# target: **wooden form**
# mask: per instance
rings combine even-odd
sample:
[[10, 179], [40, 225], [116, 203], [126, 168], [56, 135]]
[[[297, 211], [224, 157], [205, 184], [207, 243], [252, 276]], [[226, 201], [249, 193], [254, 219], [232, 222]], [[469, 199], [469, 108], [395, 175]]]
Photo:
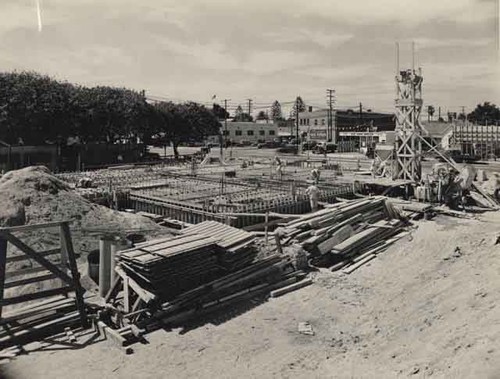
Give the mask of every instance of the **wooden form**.
[[[83, 297], [84, 290], [81, 286], [68, 222], [51, 222], [42, 224], [0, 228], [0, 322], [4, 330], [0, 335], [0, 346], [27, 340], [31, 337], [39, 337], [59, 327], [66, 326], [70, 323], [76, 323], [87, 327], [87, 317]], [[36, 251], [26, 244], [16, 233], [21, 231], [24, 235], [34, 230], [58, 227], [60, 234], [60, 247], [40, 252]], [[6, 290], [14, 289], [27, 285], [41, 283], [51, 281], [44, 289], [34, 292], [18, 294], [14, 296], [6, 296]], [[9, 315], [4, 314], [4, 308], [8, 306], [46, 298], [52, 298], [46, 302], [33, 304], [22, 309], [14, 311]], [[32, 268], [17, 270], [13, 271], [9, 269], [12, 263], [32, 262]], [[9, 244], [16, 248], [20, 254], [11, 256], [7, 253]], [[74, 298], [68, 297], [69, 293], [74, 293]]]

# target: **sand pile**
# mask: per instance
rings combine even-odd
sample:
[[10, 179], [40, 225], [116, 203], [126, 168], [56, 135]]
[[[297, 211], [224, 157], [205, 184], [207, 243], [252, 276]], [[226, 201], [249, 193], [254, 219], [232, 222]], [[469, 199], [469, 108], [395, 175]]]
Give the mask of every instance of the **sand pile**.
[[[71, 227], [76, 251], [84, 255], [97, 246], [98, 235], [90, 233], [85, 229], [99, 229], [112, 230], [124, 234], [130, 231], [142, 231], [146, 234], [156, 234], [162, 228], [150, 220], [140, 216], [115, 211], [110, 209], [90, 202], [70, 190], [69, 186], [52, 175], [47, 168], [39, 166], [33, 166], [10, 172], [0, 178], [0, 226], [10, 226], [26, 224], [32, 224], [50, 221], [72, 221]], [[44, 233], [35, 243], [43, 243], [44, 247], [54, 239]]]

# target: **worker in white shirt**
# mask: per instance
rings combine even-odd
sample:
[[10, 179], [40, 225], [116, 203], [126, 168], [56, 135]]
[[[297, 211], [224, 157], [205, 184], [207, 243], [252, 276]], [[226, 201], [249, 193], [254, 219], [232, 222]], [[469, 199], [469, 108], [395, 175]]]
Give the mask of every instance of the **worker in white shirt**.
[[319, 189], [314, 185], [312, 185], [307, 188], [305, 192], [309, 197], [310, 201], [311, 211], [315, 211], [318, 209], [319, 193]]

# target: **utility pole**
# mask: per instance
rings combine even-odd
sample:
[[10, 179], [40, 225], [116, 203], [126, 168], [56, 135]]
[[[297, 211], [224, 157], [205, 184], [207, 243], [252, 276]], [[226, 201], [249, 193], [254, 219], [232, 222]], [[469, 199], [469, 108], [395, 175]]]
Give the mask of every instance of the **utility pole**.
[[223, 142], [221, 145], [220, 149], [221, 155], [221, 159], [223, 156], [223, 146], [227, 148], [227, 132], [228, 134], [227, 127], [227, 102], [231, 100], [229, 99], [224, 99], [224, 123]]
[[438, 122], [441, 118], [441, 108], [439, 105], [438, 110]]
[[360, 101], [359, 106], [359, 114], [360, 124], [362, 124], [362, 104]]
[[248, 103], [248, 114], [250, 117], [251, 113], [252, 103], [254, 101], [251, 99], [247, 99]]
[[296, 97], [295, 108], [295, 112], [296, 134], [296, 145], [297, 149], [296, 152], [298, 155], [299, 147], [299, 103], [298, 105], [299, 96]]
[[328, 111], [328, 124], [327, 139], [329, 143], [333, 140], [336, 144], [336, 139], [334, 135], [333, 126], [333, 105], [335, 101], [335, 90], [331, 89], [327, 89], [327, 105], [329, 106]]

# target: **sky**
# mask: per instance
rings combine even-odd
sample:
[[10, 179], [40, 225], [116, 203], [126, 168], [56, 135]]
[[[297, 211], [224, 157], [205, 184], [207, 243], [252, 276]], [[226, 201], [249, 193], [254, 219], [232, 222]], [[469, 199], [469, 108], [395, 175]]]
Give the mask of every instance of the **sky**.
[[191, 100], [209, 104], [214, 94], [221, 104], [227, 98], [230, 110], [252, 98], [254, 110], [265, 109], [274, 99], [288, 105], [299, 94], [309, 106], [326, 107], [326, 88], [335, 89], [337, 108], [355, 108], [362, 101], [363, 108], [390, 112], [394, 110], [395, 86], [395, 42], [401, 43], [400, 68], [411, 68], [411, 41], [416, 45], [416, 65], [422, 68], [424, 79], [424, 104], [442, 108], [442, 112], [460, 110], [463, 105], [469, 113], [479, 102], [490, 101], [500, 105], [500, 52], [498, 48], [498, 0], [254, 0], [250, 1], [224, 0], [0, 0], [0, 71], [33, 70], [60, 79], [84, 85], [107, 85], [145, 90], [147, 96], [176, 101]]

